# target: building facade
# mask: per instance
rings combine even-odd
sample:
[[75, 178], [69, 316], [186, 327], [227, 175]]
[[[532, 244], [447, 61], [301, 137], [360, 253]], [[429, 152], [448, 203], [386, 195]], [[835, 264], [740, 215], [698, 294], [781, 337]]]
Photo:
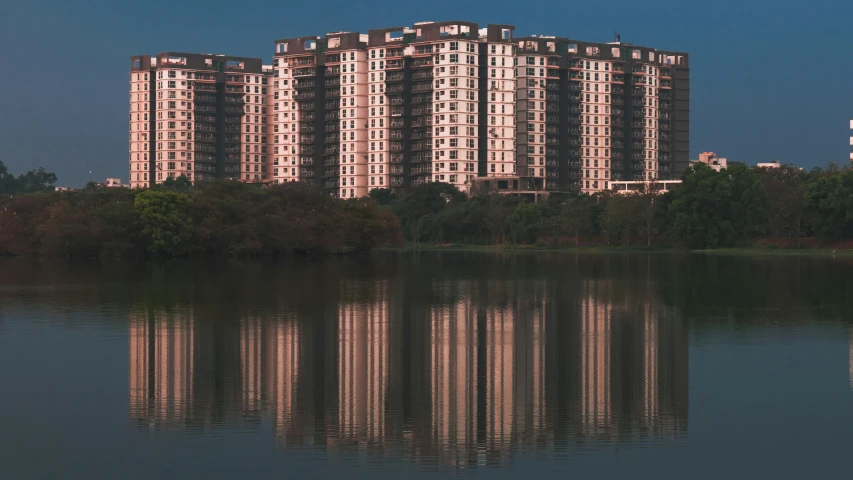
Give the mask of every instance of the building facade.
[[580, 191], [590, 193], [609, 189], [612, 181], [642, 181], [678, 178], [689, 163], [689, 64], [687, 54], [652, 49], [621, 42], [591, 43], [545, 36], [514, 38], [514, 27], [448, 20], [358, 32], [338, 32], [276, 41], [272, 67], [262, 66], [260, 59], [168, 53], [150, 57], [131, 57], [131, 187], [141, 187], [182, 175], [195, 182], [218, 178], [275, 183], [297, 181], [315, 184], [337, 198], [358, 198], [377, 188], [399, 189], [428, 182], [447, 182], [466, 192], [482, 180], [496, 188], [538, 192]]
[[208, 54], [162, 53], [155, 56], [131, 56], [130, 89], [130, 183], [132, 188], [148, 187], [182, 175], [194, 183], [217, 179], [242, 179], [248, 181], [266, 180], [267, 170], [266, 145], [266, 82], [261, 59]]
[[661, 51], [618, 41], [611, 43], [590, 43], [555, 37], [533, 36], [517, 40], [519, 129], [518, 134], [518, 165], [521, 190], [578, 191], [590, 193], [609, 189], [611, 181], [665, 179], [676, 178], [687, 168], [689, 159], [689, 68], [687, 54]]

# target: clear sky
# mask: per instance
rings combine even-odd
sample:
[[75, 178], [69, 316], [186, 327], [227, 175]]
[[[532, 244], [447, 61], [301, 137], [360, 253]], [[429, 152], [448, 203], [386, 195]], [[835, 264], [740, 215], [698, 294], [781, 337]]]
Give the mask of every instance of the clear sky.
[[80, 186], [90, 178], [98, 181], [115, 176], [127, 180], [129, 56], [169, 51], [220, 53], [239, 56], [259, 56], [270, 62], [276, 39], [345, 30], [365, 32], [373, 28], [409, 25], [417, 21], [468, 20], [481, 24], [504, 23], [516, 25], [516, 36], [533, 34], [554, 35], [590, 41], [613, 41], [613, 31], [621, 33], [622, 41], [662, 49], [685, 51], [691, 55], [691, 158], [708, 149], [730, 160], [754, 163], [776, 159], [808, 168], [834, 161], [842, 164], [848, 160], [849, 119], [853, 117], [853, 26], [853, 0], [639, 0], [580, 1], [434, 0], [419, 2], [400, 0], [168, 0], [123, 1], [93, 0], [0, 0], [0, 158], [15, 174], [41, 165], [58, 174], [60, 185]]

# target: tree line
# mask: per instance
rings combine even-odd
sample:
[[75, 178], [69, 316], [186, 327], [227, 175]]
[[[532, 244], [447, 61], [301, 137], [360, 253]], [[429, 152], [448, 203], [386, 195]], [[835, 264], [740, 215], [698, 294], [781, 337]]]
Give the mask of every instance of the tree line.
[[421, 242], [492, 245], [504, 244], [577, 245], [665, 245], [698, 249], [751, 246], [761, 242], [799, 248], [806, 237], [820, 244], [853, 237], [853, 170], [832, 165], [807, 172], [788, 164], [779, 168], [752, 168], [742, 164], [734, 164], [719, 172], [701, 163], [690, 168], [682, 177], [682, 183], [665, 192], [654, 182], [638, 192], [623, 194], [607, 191], [595, 194], [552, 195], [547, 202], [536, 204], [519, 197], [493, 193], [464, 195], [448, 184], [431, 183], [410, 188], [397, 195], [390, 190], [373, 190], [370, 196], [397, 216], [407, 240], [418, 246]]
[[20, 175], [16, 177], [10, 173], [4, 163], [0, 160], [0, 195], [20, 194], [42, 192], [53, 191], [58, 177], [53, 173], [47, 172], [44, 168], [40, 167]]
[[93, 184], [76, 191], [4, 196], [0, 200], [0, 254], [81, 257], [127, 257], [150, 256], [181, 257], [200, 255], [247, 257], [293, 254], [335, 254], [368, 252], [375, 248], [402, 245], [402, 238], [397, 220], [390, 212], [368, 199], [346, 201], [330, 198], [317, 188], [297, 183], [264, 187], [233, 181], [192, 186], [184, 178], [144, 190], [102, 187]]
[[367, 198], [346, 200], [331, 198], [315, 187], [299, 183], [265, 186], [224, 181], [194, 186], [182, 176], [147, 190], [105, 188], [91, 183], [79, 191], [53, 192], [56, 176], [41, 169], [13, 178], [0, 163], [0, 254], [24, 254], [101, 257], [132, 256], [188, 256], [206, 254], [242, 257], [302, 253], [313, 254], [365, 252], [378, 248], [427, 243], [477, 245], [538, 245], [553, 247], [565, 245], [662, 246], [698, 249], [747, 246], [765, 243], [793, 247], [826, 244], [853, 237], [853, 170], [832, 165], [807, 172], [792, 166], [769, 169], [733, 164], [718, 172], [703, 164], [694, 165], [683, 175], [681, 184], [664, 193], [654, 182], [639, 192], [553, 195], [545, 202], [537, 204], [518, 196], [484, 193], [465, 194], [446, 183], [429, 183], [400, 190], [374, 189]]

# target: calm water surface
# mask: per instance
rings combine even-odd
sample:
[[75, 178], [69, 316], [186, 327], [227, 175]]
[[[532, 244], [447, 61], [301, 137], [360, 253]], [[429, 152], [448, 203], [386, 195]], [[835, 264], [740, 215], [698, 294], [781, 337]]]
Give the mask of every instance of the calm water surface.
[[569, 478], [850, 478], [853, 472], [853, 259], [835, 258], [621, 254], [613, 255], [444, 253], [317, 261], [154, 265], [74, 264], [14, 259], [0, 261], [0, 478], [395, 478], [408, 477]]

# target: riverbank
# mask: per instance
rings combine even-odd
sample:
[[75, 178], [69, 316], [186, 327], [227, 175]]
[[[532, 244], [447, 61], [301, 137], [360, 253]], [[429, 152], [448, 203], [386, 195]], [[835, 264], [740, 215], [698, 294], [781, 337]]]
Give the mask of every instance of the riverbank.
[[510, 252], [554, 252], [577, 253], [672, 253], [746, 255], [798, 255], [821, 256], [853, 256], [853, 249], [827, 249], [823, 248], [795, 249], [776, 248], [763, 246], [713, 249], [689, 249], [681, 247], [667, 246], [645, 246], [641, 245], [619, 246], [563, 246], [551, 247], [544, 245], [514, 245], [510, 244], [496, 245], [435, 244], [421, 244], [417, 246], [410, 243], [403, 247], [385, 248], [379, 251], [397, 252], [438, 251]]

